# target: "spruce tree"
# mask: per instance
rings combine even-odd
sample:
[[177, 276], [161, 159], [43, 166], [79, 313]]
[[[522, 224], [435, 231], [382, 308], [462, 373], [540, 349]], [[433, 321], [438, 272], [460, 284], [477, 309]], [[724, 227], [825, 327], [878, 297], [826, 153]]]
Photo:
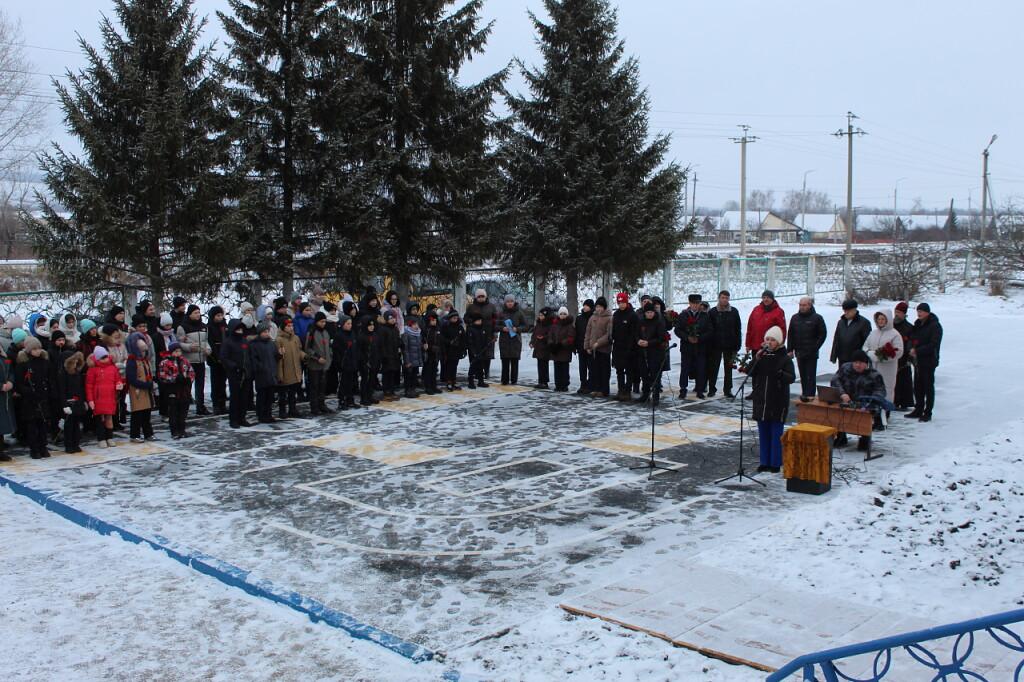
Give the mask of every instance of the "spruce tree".
[[345, 253], [328, 224], [347, 206], [351, 184], [345, 181], [346, 156], [337, 143], [338, 126], [346, 121], [341, 100], [347, 59], [335, 4], [332, 0], [227, 0], [233, 14], [218, 13], [231, 43], [228, 71], [230, 104], [235, 120], [234, 130], [239, 214], [236, 241], [244, 246], [242, 264], [265, 279], [283, 280], [286, 294], [291, 294], [296, 270], [324, 269]]
[[617, 16], [606, 0], [544, 0], [551, 21], [547, 25], [531, 12], [543, 61], [542, 69], [520, 65], [530, 96], [508, 96], [515, 129], [506, 146], [511, 200], [519, 208], [516, 228], [505, 243], [504, 258], [513, 270], [525, 276], [560, 273], [565, 276], [573, 300], [578, 279], [611, 271], [628, 283], [662, 266], [684, 242], [686, 231], [681, 228], [681, 196], [685, 173], [676, 163], [662, 165], [671, 140], [660, 135], [649, 141], [648, 127], [649, 99], [639, 83], [639, 67], [635, 58], [624, 59], [624, 44], [617, 37]]
[[357, 129], [351, 139], [357, 160], [359, 184], [370, 190], [358, 223], [359, 243], [352, 248], [358, 253], [372, 248], [372, 262], [380, 263], [382, 273], [392, 275], [399, 284], [409, 284], [413, 275], [422, 274], [449, 280], [466, 267], [484, 262], [494, 250], [495, 236], [503, 220], [502, 183], [494, 150], [498, 123], [491, 111], [494, 98], [501, 90], [506, 74], [505, 70], [468, 85], [459, 81], [463, 63], [482, 51], [492, 27], [479, 27], [482, 0], [473, 0], [449, 12], [454, 0], [340, 0], [352, 57], [352, 101], [358, 102]]
[[228, 141], [222, 133], [220, 102], [222, 90], [210, 48], [197, 45], [204, 25], [192, 10], [192, 0], [114, 0], [114, 11], [121, 30], [105, 17], [101, 22], [102, 46], [98, 49], [80, 40], [89, 65], [82, 71], [68, 74], [69, 87], [55, 83], [69, 132], [80, 142], [82, 155], [69, 154], [57, 145], [39, 158], [50, 197], [37, 194], [42, 210], [42, 219], [26, 218], [34, 245], [56, 286], [67, 289], [113, 284], [135, 286], [149, 290], [158, 302], [167, 291], [198, 291], [220, 277], [225, 267], [221, 228], [225, 220], [223, 165], [227, 162]]

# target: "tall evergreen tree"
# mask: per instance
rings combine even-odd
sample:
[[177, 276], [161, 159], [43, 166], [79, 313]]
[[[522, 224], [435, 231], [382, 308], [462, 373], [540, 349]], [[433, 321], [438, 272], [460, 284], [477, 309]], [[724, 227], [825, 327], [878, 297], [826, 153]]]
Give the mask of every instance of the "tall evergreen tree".
[[228, 140], [223, 134], [219, 101], [223, 90], [210, 49], [197, 45], [204, 23], [192, 11], [193, 0], [115, 0], [114, 9], [121, 31], [106, 17], [101, 21], [102, 49], [80, 41], [89, 65], [78, 74], [68, 73], [69, 87], [55, 83], [69, 131], [84, 148], [81, 156], [69, 154], [57, 146], [39, 158], [52, 199], [38, 195], [43, 218], [27, 220], [35, 249], [56, 284], [67, 289], [105, 284], [128, 284], [149, 289], [158, 301], [166, 291], [196, 291], [219, 277], [224, 265], [220, 229], [226, 216], [222, 169], [227, 160]]
[[648, 139], [649, 99], [640, 85], [636, 59], [624, 59], [624, 43], [616, 37], [617, 15], [606, 0], [544, 0], [551, 22], [547, 25], [531, 12], [544, 67], [532, 70], [519, 63], [531, 96], [508, 96], [516, 127], [506, 148], [512, 200], [520, 209], [516, 228], [505, 243], [504, 257], [512, 269], [524, 275], [564, 274], [573, 300], [579, 278], [612, 271], [628, 282], [660, 267], [684, 243], [686, 231], [680, 226], [684, 172], [676, 163], [662, 165], [670, 141], [666, 135]]
[[236, 117], [235, 136], [240, 186], [240, 214], [237, 241], [246, 245], [242, 263], [265, 278], [284, 280], [286, 292], [291, 293], [295, 271], [331, 268], [351, 255], [336, 224], [357, 213], [363, 188], [350, 176], [353, 169], [344, 139], [350, 116], [344, 99], [349, 92], [347, 71], [349, 60], [337, 6], [333, 0], [228, 0], [233, 15], [218, 14], [231, 41], [228, 74], [231, 107]]
[[504, 70], [473, 84], [462, 84], [458, 78], [465, 62], [483, 50], [492, 26], [479, 27], [482, 0], [473, 0], [449, 12], [454, 0], [338, 0], [344, 12], [353, 63], [351, 87], [358, 106], [358, 130], [352, 139], [359, 169], [359, 185], [372, 189], [359, 221], [357, 253], [372, 245], [384, 273], [407, 285], [415, 274], [430, 274], [439, 278], [450, 278], [469, 265], [480, 263], [491, 255], [496, 232], [503, 219], [501, 181], [494, 151], [498, 123], [490, 112], [495, 96], [500, 92], [506, 75]]

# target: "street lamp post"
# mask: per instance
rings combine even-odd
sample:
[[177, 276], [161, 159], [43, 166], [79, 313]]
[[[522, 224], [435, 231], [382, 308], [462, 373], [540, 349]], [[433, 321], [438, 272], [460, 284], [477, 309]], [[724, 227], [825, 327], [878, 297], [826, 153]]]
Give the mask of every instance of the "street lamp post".
[[989, 150], [992, 145], [997, 139], [997, 135], [993, 134], [988, 144], [983, 151], [983, 173], [981, 221], [980, 236], [981, 245], [984, 246], [987, 226], [988, 190], [988, 170]]
[[899, 222], [897, 205], [898, 187], [900, 182], [907, 179], [906, 177], [901, 177], [894, 182], [894, 199], [893, 222], [893, 237], [894, 243], [898, 241], [899, 236], [898, 227]]

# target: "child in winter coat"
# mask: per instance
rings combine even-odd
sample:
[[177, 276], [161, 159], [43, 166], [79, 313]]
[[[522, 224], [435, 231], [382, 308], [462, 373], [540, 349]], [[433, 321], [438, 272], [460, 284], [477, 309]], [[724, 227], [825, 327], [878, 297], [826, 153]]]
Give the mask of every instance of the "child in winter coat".
[[418, 380], [419, 371], [423, 363], [423, 344], [421, 331], [419, 327], [419, 318], [410, 314], [406, 319], [406, 326], [402, 336], [403, 362], [405, 393], [406, 398], [413, 398], [417, 397], [416, 391]]
[[85, 389], [85, 378], [83, 374], [86, 365], [84, 356], [78, 351], [66, 355], [64, 360], [58, 383], [58, 393], [62, 402], [62, 413], [64, 424], [64, 438], [65, 452], [71, 454], [81, 452], [80, 444], [82, 420], [87, 416], [87, 401]]
[[160, 363], [158, 373], [161, 395], [166, 397], [170, 429], [173, 439], [180, 439], [186, 437], [185, 427], [188, 410], [191, 400], [191, 388], [196, 376], [190, 362], [184, 357], [181, 345], [176, 338], [170, 338], [168, 345], [168, 353]]
[[99, 345], [92, 353], [93, 366], [87, 371], [85, 388], [88, 404], [96, 420], [96, 434], [100, 447], [111, 447], [110, 439], [113, 435], [113, 419], [117, 411], [117, 394], [124, 386], [121, 376], [105, 348]]
[[333, 356], [333, 364], [339, 368], [338, 404], [341, 411], [362, 406], [355, 403], [354, 398], [358, 382], [360, 363], [360, 346], [359, 341], [353, 329], [354, 323], [353, 318], [343, 315], [339, 320], [339, 331], [332, 344]]
[[470, 326], [466, 332], [467, 348], [470, 361], [468, 384], [468, 389], [475, 389], [478, 385], [484, 389], [490, 385], [485, 382], [484, 369], [484, 364], [490, 340], [484, 329], [482, 316], [476, 313], [470, 313], [466, 316]]
[[142, 438], [153, 439], [154, 435], [151, 423], [151, 413], [154, 405], [153, 394], [153, 375], [150, 357], [152, 353], [151, 340], [146, 333], [134, 332], [128, 336], [127, 347], [129, 351], [125, 372], [130, 402], [130, 435], [132, 442], [142, 442]]
[[43, 350], [41, 342], [36, 337], [27, 337], [23, 343], [23, 349], [18, 352], [16, 370], [16, 391], [21, 396], [19, 420], [33, 460], [51, 456], [47, 448], [48, 423], [50, 412], [50, 399], [52, 390], [49, 379], [49, 362], [47, 352]]
[[277, 386], [277, 373], [278, 361], [281, 357], [271, 336], [271, 323], [262, 320], [257, 326], [257, 337], [250, 345], [256, 394], [256, 410], [259, 423], [272, 423], [276, 421], [272, 415], [274, 392]]
[[99, 333], [96, 323], [90, 319], [83, 319], [80, 324], [81, 334], [77, 346], [82, 353], [86, 357], [90, 356], [95, 348], [101, 344]]
[[447, 314], [447, 321], [441, 332], [443, 347], [445, 375], [443, 378], [449, 391], [461, 390], [456, 382], [457, 370], [460, 359], [466, 355], [466, 333], [457, 311], [453, 310]]
[[384, 323], [378, 331], [381, 347], [381, 368], [384, 400], [395, 400], [399, 399], [395, 392], [399, 385], [402, 367], [401, 354], [401, 332], [397, 326], [398, 320], [397, 310], [389, 309], [383, 312]]
[[276, 379], [278, 386], [278, 419], [302, 417], [297, 408], [297, 399], [303, 376], [302, 360], [303, 356], [302, 344], [299, 338], [294, 332], [294, 325], [291, 317], [283, 316], [275, 344], [278, 355]]
[[[106, 323], [102, 328], [99, 335], [101, 345], [106, 348], [113, 363], [118, 370], [122, 378], [122, 383], [125, 383], [125, 371], [128, 355], [128, 351], [125, 345], [125, 333], [114, 323]], [[118, 411], [116, 416], [115, 425], [123, 427], [127, 420], [126, 396], [123, 390], [118, 397]]]
[[325, 388], [326, 372], [330, 367], [332, 358], [331, 339], [326, 327], [327, 323], [326, 314], [322, 311], [315, 314], [313, 326], [309, 330], [304, 346], [307, 371], [307, 386], [311, 415], [330, 414], [335, 413], [325, 405]]
[[435, 395], [442, 392], [437, 388], [438, 370], [438, 365], [441, 352], [441, 337], [438, 317], [436, 312], [432, 310], [426, 314], [424, 327], [422, 331], [423, 354], [422, 382], [426, 395]]
[[375, 318], [367, 316], [362, 318], [362, 329], [358, 336], [358, 345], [360, 353], [360, 404], [365, 407], [380, 402], [374, 397], [374, 392], [377, 382], [377, 375], [380, 369], [380, 343], [376, 328], [377, 324]]
[[550, 308], [542, 308], [537, 314], [534, 330], [531, 335], [530, 346], [533, 350], [533, 357], [537, 360], [538, 376], [538, 383], [536, 387], [540, 389], [547, 389], [549, 385], [549, 361], [551, 357], [550, 344], [550, 335], [552, 324]]

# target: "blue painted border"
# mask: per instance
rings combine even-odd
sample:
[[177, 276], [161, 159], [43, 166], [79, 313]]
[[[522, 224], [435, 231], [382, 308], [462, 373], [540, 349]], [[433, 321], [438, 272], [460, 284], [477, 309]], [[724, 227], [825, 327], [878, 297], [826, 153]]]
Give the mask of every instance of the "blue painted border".
[[157, 535], [151, 539], [127, 530], [72, 507], [58, 499], [56, 493], [40, 491], [0, 474], [0, 484], [76, 524], [104, 535], [118, 534], [122, 539], [135, 544], [146, 545], [199, 572], [212, 577], [229, 586], [241, 589], [248, 593], [289, 607], [306, 615], [314, 622], [321, 622], [344, 631], [355, 638], [369, 640], [417, 663], [435, 659], [436, 653], [419, 645], [404, 640], [390, 633], [359, 621], [349, 614], [333, 609], [320, 602], [295, 592], [284, 589], [267, 580], [251, 582], [249, 572], [211, 556], [191, 550], [175, 550], [170, 540]]

